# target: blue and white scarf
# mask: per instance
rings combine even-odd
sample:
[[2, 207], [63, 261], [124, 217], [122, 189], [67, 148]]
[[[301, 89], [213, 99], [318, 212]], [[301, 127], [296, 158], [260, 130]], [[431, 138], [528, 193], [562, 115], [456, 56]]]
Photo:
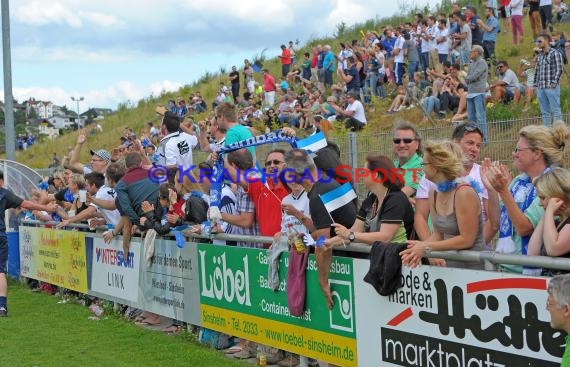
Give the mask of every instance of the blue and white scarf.
[[[523, 213], [529, 208], [536, 197], [536, 190], [529, 175], [524, 174], [520, 176], [509, 190], [519, 208]], [[501, 208], [499, 224], [499, 238], [497, 242], [496, 252], [509, 254], [517, 252], [516, 245], [513, 239], [515, 231], [511, 220], [504, 205]], [[529, 241], [531, 236], [521, 236], [521, 255], [527, 255]], [[530, 275], [535, 273], [536, 269], [529, 267], [523, 267], [523, 272]], [[550, 170], [548, 167], [543, 174]]]

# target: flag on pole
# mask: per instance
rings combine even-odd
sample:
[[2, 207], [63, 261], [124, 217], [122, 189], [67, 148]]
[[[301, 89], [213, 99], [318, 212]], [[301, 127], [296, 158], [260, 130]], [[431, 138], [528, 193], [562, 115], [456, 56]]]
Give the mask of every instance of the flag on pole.
[[320, 132], [303, 139], [296, 142], [297, 148], [306, 150], [312, 152], [316, 152], [321, 149], [328, 145], [326, 138], [323, 132]]
[[349, 203], [357, 197], [357, 196], [350, 183], [346, 183], [330, 191], [323, 195], [319, 195], [326, 209], [330, 213], [339, 208]]

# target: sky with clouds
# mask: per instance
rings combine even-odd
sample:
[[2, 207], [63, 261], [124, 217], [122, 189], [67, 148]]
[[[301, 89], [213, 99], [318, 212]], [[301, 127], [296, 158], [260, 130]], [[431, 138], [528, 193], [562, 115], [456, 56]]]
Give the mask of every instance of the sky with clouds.
[[[298, 39], [303, 44], [311, 37], [332, 35], [341, 20], [350, 25], [372, 18], [381, 18], [393, 15], [399, 10], [398, 4], [409, 0], [386, 1], [370, 0], [172, 0], [11, 0], [10, 7], [13, 95], [19, 102], [31, 97], [41, 100], [48, 100], [75, 110], [77, 106], [70, 98], [82, 96], [86, 99], [79, 106], [81, 112], [91, 107], [106, 107], [115, 109], [119, 103], [136, 102], [142, 98], [160, 94], [161, 90], [173, 91], [185, 84], [190, 84], [207, 71], [216, 72], [221, 66], [242, 65], [243, 58], [251, 58], [263, 49], [268, 47], [267, 57], [277, 56], [279, 44]], [[434, 0], [413, 0], [417, 5], [434, 4]]]

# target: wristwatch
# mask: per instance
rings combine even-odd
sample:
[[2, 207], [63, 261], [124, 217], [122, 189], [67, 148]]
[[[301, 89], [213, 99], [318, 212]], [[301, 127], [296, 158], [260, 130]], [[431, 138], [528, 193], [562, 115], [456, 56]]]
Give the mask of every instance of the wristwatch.
[[348, 239], [350, 242], [354, 242], [355, 240], [355, 236], [354, 232], [350, 232], [348, 238]]

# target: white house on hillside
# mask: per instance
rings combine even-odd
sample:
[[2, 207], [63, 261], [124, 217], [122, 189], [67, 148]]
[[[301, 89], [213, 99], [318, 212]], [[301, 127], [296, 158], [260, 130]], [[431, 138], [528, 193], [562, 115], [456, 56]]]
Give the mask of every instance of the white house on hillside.
[[24, 102], [24, 104], [26, 107], [26, 115], [29, 115], [32, 109], [34, 110], [38, 118], [42, 118], [46, 119], [52, 117], [54, 114], [54, 109], [55, 105], [49, 101], [37, 101], [31, 97], [30, 99]]

